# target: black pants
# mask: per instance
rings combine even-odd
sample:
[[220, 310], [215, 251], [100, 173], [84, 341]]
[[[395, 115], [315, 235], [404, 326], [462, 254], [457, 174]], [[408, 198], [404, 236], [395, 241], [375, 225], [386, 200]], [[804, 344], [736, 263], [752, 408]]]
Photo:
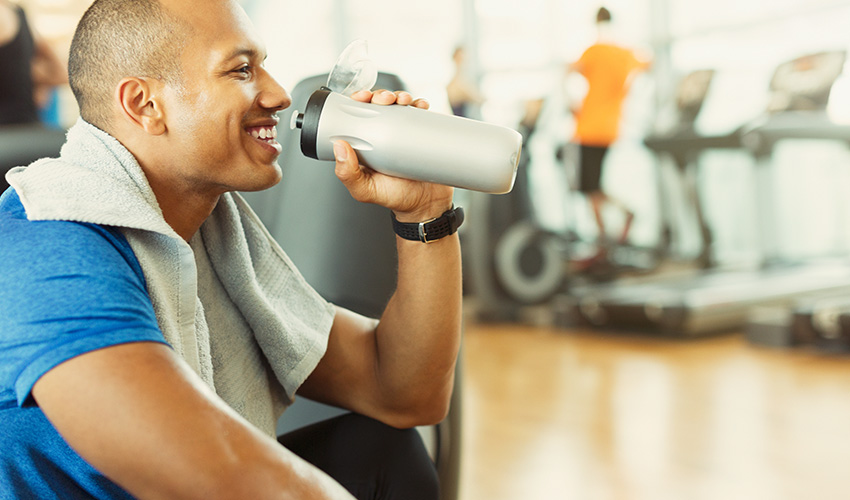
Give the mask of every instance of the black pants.
[[602, 173], [603, 162], [609, 148], [604, 146], [593, 146], [581, 145], [580, 150], [580, 162], [579, 183], [578, 190], [583, 193], [588, 194], [599, 191]]
[[359, 500], [389, 500], [393, 499], [416, 500], [437, 500], [439, 495], [439, 484], [435, 466], [428, 454], [419, 434], [415, 429], [399, 430], [372, 419], [356, 414], [347, 414], [292, 431], [278, 438], [282, 445], [331, 476]]

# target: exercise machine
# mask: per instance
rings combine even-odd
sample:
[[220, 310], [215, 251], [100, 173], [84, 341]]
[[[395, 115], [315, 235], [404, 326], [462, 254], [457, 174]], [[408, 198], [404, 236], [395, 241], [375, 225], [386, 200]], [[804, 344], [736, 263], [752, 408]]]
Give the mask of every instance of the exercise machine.
[[11, 169], [18, 166], [26, 166], [39, 159], [47, 157], [58, 157], [61, 148], [65, 141], [65, 131], [60, 129], [46, 127], [38, 124], [30, 125], [9, 125], [0, 127], [0, 193], [6, 190], [9, 186], [5, 179], [5, 174]]
[[643, 331], [673, 337], [692, 337], [729, 331], [741, 327], [746, 323], [752, 308], [770, 306], [787, 307], [802, 295], [846, 291], [850, 282], [850, 266], [843, 262], [816, 265], [792, 265], [742, 271], [697, 271], [680, 275], [588, 286], [571, 290], [569, 306], [572, 310], [572, 317], [580, 324], [593, 327]]
[[[843, 261], [817, 264], [809, 263], [789, 264], [768, 253], [775, 247], [769, 235], [761, 234], [763, 253], [761, 265], [755, 270], [733, 271], [712, 270], [677, 276], [571, 290], [571, 310], [575, 319], [583, 324], [624, 329], [639, 329], [676, 336], [693, 336], [743, 327], [752, 308], [766, 306], [788, 307], [798, 297], [834, 291], [850, 285], [850, 263]], [[680, 155], [691, 165], [695, 164], [698, 153], [710, 146], [744, 148], [760, 160], [769, 159], [773, 147], [779, 140], [811, 137], [847, 141], [850, 128], [832, 123], [825, 114], [826, 97], [844, 65], [845, 53], [840, 51], [803, 56], [778, 67], [770, 84], [772, 99], [767, 113], [724, 138], [690, 136], [688, 132], [655, 148]], [[764, 174], [756, 184], [759, 226], [762, 230], [776, 227], [768, 179], [769, 166], [762, 160], [757, 166]]]
[[[520, 125], [526, 144], [514, 192], [490, 201], [491, 219], [487, 224], [490, 230], [489, 256], [492, 260], [491, 271], [495, 285], [506, 302], [523, 305], [543, 303], [563, 292], [575, 281], [607, 281], [626, 274], [638, 274], [652, 271], [666, 254], [668, 249], [662, 237], [660, 246], [643, 247], [606, 239], [601, 249], [598, 242], [583, 241], [574, 225], [576, 217], [572, 205], [584, 196], [570, 188], [566, 176], [558, 185], [562, 193], [559, 197], [567, 217], [574, 222], [563, 229], [553, 230], [546, 227], [538, 213], [539, 208], [534, 203], [532, 171], [536, 165], [550, 163], [559, 165], [565, 171], [573, 160], [571, 145], [564, 144], [565, 138], [556, 123], [566, 107], [556, 93], [545, 100], [536, 101], [532, 111], [527, 112]], [[477, 258], [482, 258], [483, 253], [476, 253]], [[553, 131], [559, 132], [557, 137], [552, 136]]]
[[850, 287], [843, 287], [832, 290], [796, 297], [791, 303], [783, 305], [763, 306], [754, 309], [749, 313], [744, 331], [749, 342], [754, 345], [784, 348], [808, 348], [823, 352], [834, 353], [850, 353]]
[[[697, 133], [695, 123], [703, 106], [716, 72], [711, 69], [695, 70], [683, 77], [677, 88], [676, 103], [677, 122], [667, 130], [650, 135], [644, 139], [644, 144], [658, 156], [660, 162], [667, 158], [671, 159], [675, 165], [679, 183], [689, 207], [693, 210], [700, 235], [700, 249], [695, 261], [698, 267], [705, 269], [712, 267], [716, 262], [712, 252], [713, 237], [710, 226], [706, 219], [702, 201], [697, 184], [699, 156], [705, 151], [713, 149], [738, 149], [743, 148], [741, 138], [742, 134], [740, 128], [728, 133], [716, 135], [705, 135]], [[672, 239], [672, 210], [668, 205], [662, 204], [662, 222], [664, 238], [668, 245]], [[659, 187], [664, 186], [659, 175]], [[659, 164], [659, 173], [664, 165]]]

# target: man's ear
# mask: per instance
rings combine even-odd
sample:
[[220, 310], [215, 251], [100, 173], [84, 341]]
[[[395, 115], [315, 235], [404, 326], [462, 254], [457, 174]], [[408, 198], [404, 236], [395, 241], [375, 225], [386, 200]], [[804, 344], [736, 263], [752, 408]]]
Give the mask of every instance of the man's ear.
[[162, 102], [159, 81], [136, 77], [126, 77], [119, 82], [116, 90], [121, 112], [124, 118], [144, 129], [149, 135], [161, 135], [166, 131], [164, 106]]

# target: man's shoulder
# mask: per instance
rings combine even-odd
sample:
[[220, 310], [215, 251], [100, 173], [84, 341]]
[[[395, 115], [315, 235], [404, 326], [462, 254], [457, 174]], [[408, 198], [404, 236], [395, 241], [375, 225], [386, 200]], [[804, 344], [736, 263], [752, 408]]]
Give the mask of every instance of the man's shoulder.
[[[14, 234], [19, 239], [25, 240], [32, 239], [44, 239], [46, 244], [55, 241], [54, 236], [65, 236], [72, 238], [119, 240], [124, 239], [120, 232], [114, 227], [69, 220], [46, 220], [32, 221], [27, 218], [26, 212], [14, 188], [10, 188], [0, 196], [0, 227], [4, 236]], [[14, 240], [17, 238], [3, 238], [3, 240]], [[59, 240], [59, 244], [68, 243]]]
[[23, 268], [31, 269], [49, 264], [61, 267], [88, 265], [104, 267], [114, 264], [122, 265], [129, 263], [133, 268], [135, 258], [125, 237], [114, 227], [71, 221], [29, 221], [14, 189], [8, 189], [0, 199], [0, 232], [3, 236], [0, 240], [0, 275]]
[[600, 56], [608, 56], [614, 54], [618, 54], [616, 55], [631, 53], [631, 49], [620, 44], [610, 41], [601, 41], [603, 42], [598, 42], [588, 47], [587, 52]]
[[605, 42], [595, 44], [588, 48], [582, 56], [582, 63], [607, 69], [616, 68], [626, 68], [629, 70], [641, 63], [634, 50], [624, 46], [613, 43]]

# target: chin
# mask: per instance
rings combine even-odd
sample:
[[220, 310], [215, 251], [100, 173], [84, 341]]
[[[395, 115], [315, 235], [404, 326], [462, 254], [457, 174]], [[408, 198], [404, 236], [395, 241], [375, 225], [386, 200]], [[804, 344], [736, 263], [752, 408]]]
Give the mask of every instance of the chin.
[[281, 169], [277, 163], [265, 167], [269, 170], [264, 170], [262, 175], [253, 176], [250, 180], [250, 184], [246, 182], [239, 190], [248, 192], [261, 191], [272, 187], [279, 183], [282, 177]]

